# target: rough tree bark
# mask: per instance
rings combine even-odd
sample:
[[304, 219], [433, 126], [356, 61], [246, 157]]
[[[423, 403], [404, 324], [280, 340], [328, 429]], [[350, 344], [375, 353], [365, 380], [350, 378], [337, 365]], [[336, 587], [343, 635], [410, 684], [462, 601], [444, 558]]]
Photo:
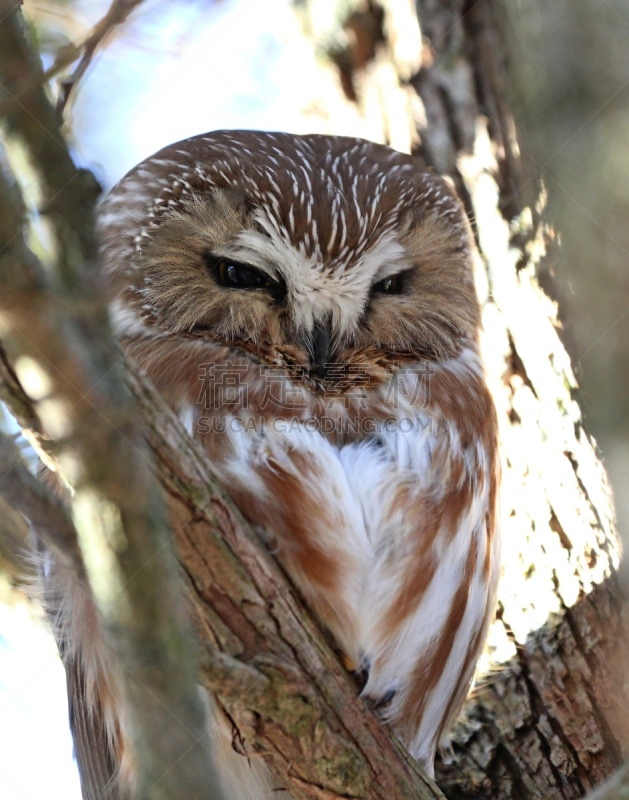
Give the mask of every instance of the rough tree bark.
[[[321, 85], [331, 89], [329, 98], [316, 100], [336, 134], [335, 118], [364, 120], [354, 133], [408, 148], [455, 182], [474, 224], [478, 245], [477, 284], [484, 303], [485, 353], [502, 425], [504, 460], [504, 569], [498, 613], [478, 687], [452, 737], [452, 747], [436, 766], [439, 785], [450, 800], [473, 797], [560, 800], [579, 798], [611, 774], [629, 754], [629, 687], [622, 672], [629, 661], [627, 595], [615, 572], [619, 558], [609, 491], [596, 449], [583, 426], [574, 376], [559, 334], [555, 306], [539, 284], [557, 258], [557, 238], [544, 216], [545, 198], [537, 166], [522, 153], [509, 93], [504, 7], [501, 0], [391, 0], [378, 4], [367, 2], [343, 3], [335, 24], [335, 44], [321, 59]], [[214, 488], [211, 471], [177, 425], [151, 397], [150, 389], [133, 378], [131, 382], [147, 423], [147, 435], [175, 521], [176, 539], [203, 646], [201, 669], [207, 686], [217, 691], [246, 746], [263, 755], [297, 797], [439, 797], [437, 789], [417, 775], [354, 696], [354, 688], [321, 636], [310, 628], [299, 604], [276, 567], [263, 555], [234, 510]], [[17, 418], [34, 431], [38, 415], [14, 383], [15, 375], [5, 364], [4, 389]], [[319, 35], [309, 2], [298, 4], [307, 35]]]

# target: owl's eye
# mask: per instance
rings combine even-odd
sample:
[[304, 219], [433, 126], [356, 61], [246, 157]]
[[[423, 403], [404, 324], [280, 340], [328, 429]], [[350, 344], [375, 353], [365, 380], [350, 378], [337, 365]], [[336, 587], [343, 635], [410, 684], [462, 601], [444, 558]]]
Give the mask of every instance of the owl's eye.
[[209, 258], [210, 270], [219, 284], [226, 287], [240, 289], [275, 289], [279, 284], [262, 271], [249, 265], [239, 263], [226, 258]]
[[403, 273], [397, 273], [399, 274], [392, 275], [384, 279], [373, 285], [372, 290], [373, 292], [389, 294], [399, 294], [403, 292], [404, 284], [404, 277]]

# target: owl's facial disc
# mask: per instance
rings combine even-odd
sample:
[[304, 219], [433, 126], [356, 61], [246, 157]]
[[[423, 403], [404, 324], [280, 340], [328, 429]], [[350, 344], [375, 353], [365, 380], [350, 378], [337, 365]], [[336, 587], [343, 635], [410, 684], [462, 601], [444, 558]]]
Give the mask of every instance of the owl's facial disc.
[[125, 327], [153, 326], [172, 335], [194, 335], [244, 351], [261, 363], [307, 370], [313, 381], [345, 380], [350, 369], [368, 360], [377, 370], [411, 356], [439, 360], [452, 358], [478, 327], [478, 309], [471, 275], [468, 232], [459, 224], [456, 238], [451, 232], [460, 211], [447, 208], [450, 200], [443, 185], [435, 190], [439, 210], [426, 210], [419, 201], [428, 190], [421, 175], [418, 184], [400, 184], [418, 203], [402, 205], [393, 181], [383, 183], [374, 175], [373, 193], [380, 194], [380, 204], [371, 196], [368, 179], [361, 196], [355, 194], [355, 172], [337, 176], [320, 173], [315, 163], [313, 174], [321, 183], [316, 194], [303, 198], [289, 186], [258, 196], [243, 189], [219, 188], [195, 192], [164, 213], [143, 239], [133, 259], [133, 286], [129, 294], [138, 313], [133, 322], [128, 311], [122, 318]]

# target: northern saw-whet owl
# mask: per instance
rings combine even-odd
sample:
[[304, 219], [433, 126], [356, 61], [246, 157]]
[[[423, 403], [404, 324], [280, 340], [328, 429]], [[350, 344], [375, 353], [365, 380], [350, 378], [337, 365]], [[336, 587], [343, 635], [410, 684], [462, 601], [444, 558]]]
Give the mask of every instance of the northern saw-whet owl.
[[[470, 230], [461, 204], [446, 182], [411, 157], [359, 139], [221, 130], [173, 144], [137, 166], [119, 182], [100, 207], [99, 224], [103, 269], [110, 290], [112, 323], [124, 350], [136, 360], [207, 452], [227, 491], [247, 518], [266, 533], [270, 546], [318, 619], [365, 680], [363, 693], [392, 725], [411, 754], [431, 772], [437, 744], [465, 700], [493, 613], [499, 564], [499, 538], [496, 523], [498, 471], [496, 418], [479, 355], [480, 310], [473, 283]], [[93, 754], [100, 741], [121, 777], [120, 796], [125, 796], [124, 732], [96, 632], [80, 617], [85, 598], [72, 596], [59, 606], [70, 684], [81, 684], [80, 700], [100, 708], [87, 727], [75, 724], [76, 750], [87, 798], [101, 788]], [[227, 797], [277, 797], [259, 759], [247, 770], [226, 764], [225, 775], [237, 773], [246, 786], [229, 785]], [[227, 747], [222, 752], [227, 760], [247, 761]]]

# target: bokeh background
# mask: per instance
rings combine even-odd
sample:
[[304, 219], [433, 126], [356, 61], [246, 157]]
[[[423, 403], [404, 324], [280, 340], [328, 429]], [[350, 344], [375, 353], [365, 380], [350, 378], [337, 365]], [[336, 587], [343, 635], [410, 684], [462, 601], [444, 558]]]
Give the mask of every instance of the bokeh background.
[[532, 0], [518, 0], [509, 6], [511, 57], [516, 111], [526, 149], [525, 156], [544, 178], [548, 194], [548, 212], [561, 237], [562, 259], [548, 289], [559, 301], [559, 314], [564, 326], [564, 336], [580, 385], [580, 401], [590, 428], [601, 447], [613, 483], [620, 531], [627, 546], [629, 526], [629, 2], [625, 0], [554, 0], [549, 4]]
[[[525, 133], [523, 154], [534, 174], [543, 174], [548, 193], [548, 210], [562, 239], [563, 257], [553, 274], [540, 276], [548, 292], [558, 301], [564, 335], [581, 387], [580, 399], [589, 425], [603, 451], [613, 482], [622, 532], [629, 526], [629, 0], [512, 0], [504, 9], [505, 34], [510, 37], [517, 118]], [[68, 133], [77, 162], [93, 171], [107, 190], [134, 164], [168, 143], [215, 128], [240, 128], [330, 133], [382, 139], [377, 114], [361, 113], [345, 100], [335, 70], [322, 65], [321, 53], [341, 45], [338, 19], [353, 3], [323, 0], [146, 0], [96, 55], [67, 110]], [[37, 800], [54, 797], [78, 800], [80, 793], [67, 726], [63, 673], [53, 642], [31, 604], [4, 579], [0, 579], [0, 796], [5, 800]], [[62, 49], [82, 40], [110, 6], [107, 0], [26, 0], [25, 12], [34, 25], [45, 67], [49, 67]], [[387, 6], [408, 14], [410, 0], [389, 0]], [[421, 47], [418, 31], [408, 29], [408, 48]], [[412, 145], [403, 139], [392, 143], [404, 150]]]

